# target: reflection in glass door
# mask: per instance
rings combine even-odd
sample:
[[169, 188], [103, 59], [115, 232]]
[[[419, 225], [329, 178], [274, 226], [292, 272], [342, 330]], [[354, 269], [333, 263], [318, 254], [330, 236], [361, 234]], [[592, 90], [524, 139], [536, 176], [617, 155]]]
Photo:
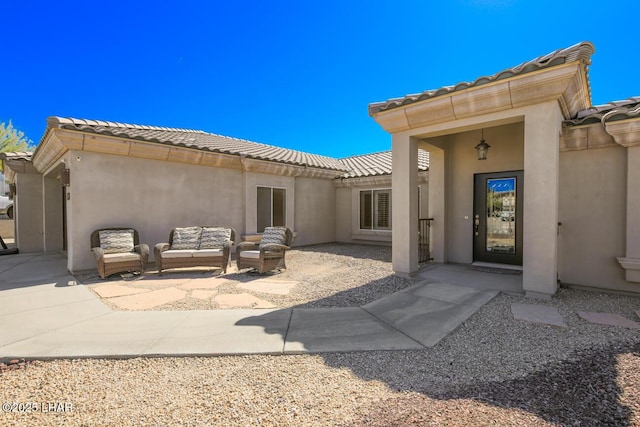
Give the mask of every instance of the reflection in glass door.
[[522, 171], [514, 171], [486, 174], [475, 174], [474, 182], [474, 261], [480, 261], [522, 265], [522, 199], [523, 177]]
[[486, 179], [487, 214], [486, 227], [486, 251], [496, 253], [507, 253], [511, 254], [515, 253], [516, 247], [515, 225], [516, 219], [516, 177], [508, 177], [510, 178]]

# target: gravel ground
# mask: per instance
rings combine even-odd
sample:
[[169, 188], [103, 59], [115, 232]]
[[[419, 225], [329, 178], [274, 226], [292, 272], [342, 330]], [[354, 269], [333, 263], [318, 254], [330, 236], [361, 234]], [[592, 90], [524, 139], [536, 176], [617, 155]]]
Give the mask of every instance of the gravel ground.
[[[18, 403], [34, 402], [38, 413], [0, 412], [0, 425], [119, 425], [221, 425], [462, 426], [490, 425], [503, 426], [619, 426], [640, 425], [640, 330], [591, 324], [578, 317], [577, 311], [615, 312], [637, 321], [634, 311], [640, 309], [640, 298], [636, 297], [563, 289], [551, 300], [540, 303], [557, 306], [568, 325], [568, 329], [514, 320], [510, 311], [511, 303], [532, 303], [537, 301], [514, 295], [499, 295], [433, 348], [417, 351], [362, 352], [310, 355], [94, 360], [33, 361], [21, 369], [1, 371], [0, 386], [3, 402]], [[71, 412], [43, 412], [49, 402], [71, 405]], [[378, 294], [386, 285], [370, 289], [362, 302]], [[354, 290], [337, 290], [353, 297], [353, 304], [361, 304]], [[333, 299], [326, 295], [323, 304]]]
[[[262, 274], [251, 274], [245, 270], [237, 272], [234, 259], [228, 273], [222, 276], [225, 284], [214, 290], [218, 294], [235, 294], [248, 293], [268, 302], [279, 308], [298, 307], [310, 308], [327, 307], [358, 307], [410, 286], [414, 282], [393, 275], [391, 263], [391, 248], [387, 246], [361, 245], [332, 243], [296, 248], [286, 252], [287, 269], [277, 272]], [[149, 286], [144, 282], [143, 277], [166, 280], [166, 285], [153, 284], [154, 291], [176, 285], [172, 278], [197, 278], [217, 276], [219, 271], [189, 269], [187, 270], [170, 270], [160, 278], [152, 270], [142, 277], [138, 276], [126, 279], [127, 286], [148, 290]], [[183, 299], [147, 309], [152, 311], [199, 310], [220, 309], [213, 297], [208, 299], [192, 297], [193, 290], [187, 290], [187, 296]], [[235, 285], [250, 282], [257, 279], [268, 279], [300, 282], [286, 295], [277, 295], [241, 288]], [[77, 276], [80, 283], [93, 287], [102, 285], [109, 282], [98, 278], [96, 271]], [[119, 275], [114, 275], [109, 279], [115, 283], [122, 283]], [[123, 309], [110, 304], [107, 298], [104, 302], [116, 311]]]

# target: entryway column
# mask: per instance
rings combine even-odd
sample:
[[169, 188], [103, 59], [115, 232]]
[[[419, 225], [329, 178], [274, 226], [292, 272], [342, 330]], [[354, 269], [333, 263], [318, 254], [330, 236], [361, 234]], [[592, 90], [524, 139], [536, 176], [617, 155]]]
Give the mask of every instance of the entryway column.
[[53, 175], [43, 176], [43, 198], [44, 202], [43, 215], [44, 247], [44, 252], [54, 252], [63, 250], [63, 188], [60, 183]]
[[417, 141], [410, 136], [394, 134], [392, 138], [392, 263], [395, 274], [407, 276], [415, 273], [418, 269], [418, 196], [417, 192], [418, 154]]
[[[627, 281], [634, 282], [640, 282], [640, 146], [636, 146], [627, 147], [627, 185], [626, 240], [626, 256], [617, 259], [625, 270], [625, 277]], [[640, 143], [640, 131], [637, 135], [638, 143]]]
[[[626, 253], [624, 257], [619, 257], [618, 261], [625, 270], [625, 279], [630, 282], [640, 282], [640, 118], [635, 114], [630, 114], [631, 118], [627, 120], [618, 120], [610, 121], [603, 117], [603, 122], [606, 132], [613, 137], [616, 142], [626, 148], [627, 154], [626, 235]], [[615, 110], [607, 114], [614, 115], [619, 113]]]
[[557, 256], [558, 224], [559, 142], [563, 116], [557, 101], [537, 105], [528, 109], [525, 116], [524, 131], [524, 196], [523, 229], [523, 288], [528, 296], [551, 296], [557, 292]]
[[430, 229], [430, 254], [435, 262], [443, 263], [447, 261], [446, 256], [446, 233], [445, 233], [447, 221], [446, 213], [445, 184], [445, 149], [427, 143], [419, 145], [422, 149], [428, 151], [429, 155], [429, 181], [428, 198], [429, 212], [428, 217], [433, 219]]

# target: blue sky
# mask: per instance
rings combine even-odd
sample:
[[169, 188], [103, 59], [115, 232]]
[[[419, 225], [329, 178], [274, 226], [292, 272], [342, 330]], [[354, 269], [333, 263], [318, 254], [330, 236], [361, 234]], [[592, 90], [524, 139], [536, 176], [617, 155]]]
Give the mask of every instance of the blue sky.
[[390, 150], [390, 137], [368, 115], [367, 104], [457, 83], [492, 74], [550, 52], [588, 39], [596, 46], [589, 72], [594, 105], [640, 95], [640, 50], [634, 37], [640, 17], [640, 2], [623, 0], [608, 4], [601, 1], [522, 1], [512, 0], [393, 1], [327, 0], [321, 2], [301, 1], [152, 1], [140, 0], [99, 2], [83, 1], [38, 2], [23, 0], [3, 4], [2, 47], [0, 122], [9, 120], [37, 144], [44, 132], [47, 117], [52, 115], [201, 130], [336, 157]]

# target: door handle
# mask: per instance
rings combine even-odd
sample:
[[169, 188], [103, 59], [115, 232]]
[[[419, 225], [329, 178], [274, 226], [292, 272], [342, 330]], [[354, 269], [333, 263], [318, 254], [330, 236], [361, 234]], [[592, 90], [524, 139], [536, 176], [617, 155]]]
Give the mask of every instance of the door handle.
[[480, 222], [479, 215], [477, 214], [475, 214], [474, 219], [474, 228], [475, 236], [478, 236], [479, 234], [479, 228]]

